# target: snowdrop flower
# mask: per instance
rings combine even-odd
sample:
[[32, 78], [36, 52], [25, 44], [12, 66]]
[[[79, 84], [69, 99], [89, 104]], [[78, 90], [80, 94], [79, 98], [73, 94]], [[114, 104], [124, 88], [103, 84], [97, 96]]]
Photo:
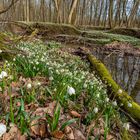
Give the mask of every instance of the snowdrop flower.
[[106, 102], [109, 102], [109, 98], [107, 96], [105, 99]]
[[87, 88], [87, 84], [86, 83], [82, 86], [85, 88]]
[[1, 74], [0, 75], [0, 79], [2, 79], [3, 78]]
[[0, 53], [2, 53], [2, 50], [0, 50]]
[[13, 58], [13, 62], [14, 61], [17, 59]]
[[10, 63], [8, 63], [7, 66], [8, 68], [10, 65]]
[[129, 101], [128, 103], [128, 107], [132, 107], [132, 105]]
[[32, 87], [31, 83], [28, 83], [27, 85], [27, 89], [31, 89]]
[[0, 123], [0, 137], [5, 133], [6, 133], [7, 128], [5, 127], [7, 126], [2, 123]]
[[40, 63], [37, 61], [36, 64], [37, 65]]
[[123, 126], [126, 130], [129, 130], [130, 126], [129, 123], [124, 123]]
[[53, 79], [53, 77], [49, 77], [49, 80], [52, 81]]
[[118, 92], [120, 94], [123, 92], [122, 89], [119, 89]]
[[117, 102], [115, 101], [111, 103], [115, 106], [117, 106]]
[[94, 113], [98, 113], [98, 108], [96, 106], [94, 109]]
[[41, 86], [41, 83], [39, 82], [36, 84], [39, 86]]
[[100, 96], [100, 94], [97, 94], [96, 97], [99, 98]]
[[67, 92], [70, 96], [75, 94], [75, 89], [73, 87], [69, 87], [68, 85]]
[[4, 71], [2, 71], [0, 75], [0, 79], [1, 79], [8, 76], [6, 72]]

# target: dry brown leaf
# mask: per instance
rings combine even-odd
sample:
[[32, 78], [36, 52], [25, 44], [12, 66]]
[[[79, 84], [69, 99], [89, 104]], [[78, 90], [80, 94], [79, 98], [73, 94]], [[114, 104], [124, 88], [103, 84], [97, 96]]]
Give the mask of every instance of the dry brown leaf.
[[95, 121], [90, 122], [92, 123], [87, 127], [87, 133], [89, 134], [91, 131], [95, 126]]
[[40, 108], [37, 108], [35, 112], [32, 114], [39, 116], [43, 116], [47, 113], [48, 109], [46, 107], [42, 108], [44, 107]]
[[64, 134], [65, 133], [68, 140], [74, 140], [74, 134], [72, 128], [68, 126], [66, 126], [64, 130]]
[[37, 119], [39, 120], [33, 120], [31, 123], [31, 127], [30, 127], [32, 132], [36, 135], [38, 136], [45, 137], [47, 134], [47, 125], [46, 121], [42, 119]]
[[36, 82], [40, 82], [42, 86], [43, 85], [48, 85], [49, 83], [49, 81], [47, 77], [43, 77], [37, 76], [33, 78], [33, 82], [34, 80], [33, 85], [36, 85]]
[[58, 139], [62, 139], [64, 137], [64, 133], [61, 131], [54, 131], [52, 134], [52, 136]]
[[80, 118], [81, 116], [78, 112], [74, 111], [70, 111], [70, 114], [74, 117]]
[[26, 79], [21, 76], [20, 75], [19, 81], [25, 83], [26, 83]]
[[46, 114], [46, 113], [52, 117], [53, 117], [54, 111], [56, 105], [56, 101], [52, 101], [54, 102], [49, 103], [47, 107], [37, 108], [35, 112], [34, 111], [34, 115], [42, 116]]
[[76, 129], [74, 129], [74, 134], [75, 140], [86, 140], [86, 138], [80, 130]]
[[18, 128], [14, 125], [12, 125], [12, 126], [8, 133], [7, 133], [3, 135], [3, 139], [1, 140], [26, 140], [26, 139], [25, 135], [21, 135], [21, 133]]
[[110, 134], [108, 135], [107, 136], [107, 140], [115, 140], [114, 136]]

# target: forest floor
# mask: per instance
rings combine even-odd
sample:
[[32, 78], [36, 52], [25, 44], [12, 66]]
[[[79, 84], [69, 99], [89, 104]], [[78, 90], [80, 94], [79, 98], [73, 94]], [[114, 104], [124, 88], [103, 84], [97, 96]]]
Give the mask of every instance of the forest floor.
[[[35, 35], [36, 36], [28, 36], [26, 42], [24, 38], [14, 46], [12, 48], [16, 47], [17, 55], [15, 55], [15, 51], [10, 51], [11, 53], [7, 60], [3, 59], [9, 53], [8, 49], [1, 49], [0, 55], [2, 60], [0, 66], [0, 88], [0, 109], [1, 113], [0, 120], [0, 139], [4, 140], [19, 139], [17, 140], [34, 139], [67, 139], [84, 140], [105, 139], [109, 140], [114, 139], [140, 139], [140, 131], [137, 126], [131, 122], [124, 112], [119, 107], [115, 98], [111, 99], [105, 85], [91, 68], [89, 62], [86, 61], [86, 58], [83, 52], [87, 52], [98, 48], [102, 48], [101, 44], [95, 44], [93, 48], [93, 42], [86, 42], [85, 39], [80, 41], [75, 38], [75, 40], [68, 36], [64, 35], [57, 35], [54, 39], [56, 41], [49, 41], [53, 39], [47, 38], [49, 39], [41, 42], [40, 37]], [[119, 41], [113, 40], [113, 42], [110, 46], [106, 45], [107, 50], [112, 51], [116, 46], [116, 51], [118, 50], [118, 46], [125, 50], [124, 44]], [[127, 51], [123, 51], [127, 54], [131, 53], [133, 49], [135, 53], [139, 54], [139, 49], [133, 47], [126, 40], [127, 47]], [[67, 43], [85, 44], [84, 48], [79, 46], [75, 47], [68, 46]], [[8, 38], [4, 38], [4, 44], [12, 45]], [[134, 40], [131, 38], [131, 42], [135, 43], [137, 47], [139, 39]], [[127, 38], [129, 42], [130, 41], [130, 37]], [[112, 44], [116, 45], [111, 48]], [[4, 130], [6, 126], [6, 134]], [[92, 48], [89, 47], [91, 44]]]

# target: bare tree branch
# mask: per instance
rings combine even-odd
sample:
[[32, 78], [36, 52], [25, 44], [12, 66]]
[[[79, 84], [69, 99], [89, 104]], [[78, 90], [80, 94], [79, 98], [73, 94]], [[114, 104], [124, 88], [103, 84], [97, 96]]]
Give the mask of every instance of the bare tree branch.
[[2, 14], [8, 11], [13, 5], [19, 1], [20, 0], [12, 0], [11, 3], [7, 8], [0, 10], [0, 14]]

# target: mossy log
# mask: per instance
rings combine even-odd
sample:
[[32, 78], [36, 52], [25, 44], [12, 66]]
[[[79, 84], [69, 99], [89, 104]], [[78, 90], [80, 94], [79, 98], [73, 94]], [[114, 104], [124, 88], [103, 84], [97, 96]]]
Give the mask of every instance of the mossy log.
[[[122, 108], [135, 120], [140, 123], [140, 105], [139, 105], [135, 102], [134, 101], [127, 93], [127, 92], [122, 89], [121, 88], [113, 79], [111, 75], [103, 63], [97, 59], [93, 55], [89, 54], [88, 57], [89, 60], [95, 70], [103, 82], [107, 85], [107, 89], [112, 92], [108, 92], [110, 93], [114, 96], [121, 108]], [[122, 91], [120, 94], [120, 90]]]
[[[65, 34], [76, 35], [80, 35], [81, 33], [82, 32], [75, 27], [71, 25], [65, 24], [50, 23], [48, 22], [28, 22], [18, 21], [16, 22], [12, 22], [8, 24], [10, 24], [13, 31], [11, 32], [16, 32], [16, 29], [17, 27], [21, 29], [18, 30], [23, 30], [25, 33], [25, 30], [27, 34], [31, 34], [35, 29], [38, 29], [38, 35], [44, 35], [42, 36], [49, 35], [47, 36], [52, 35]], [[14, 27], [15, 29], [15, 31], [13, 29]]]

